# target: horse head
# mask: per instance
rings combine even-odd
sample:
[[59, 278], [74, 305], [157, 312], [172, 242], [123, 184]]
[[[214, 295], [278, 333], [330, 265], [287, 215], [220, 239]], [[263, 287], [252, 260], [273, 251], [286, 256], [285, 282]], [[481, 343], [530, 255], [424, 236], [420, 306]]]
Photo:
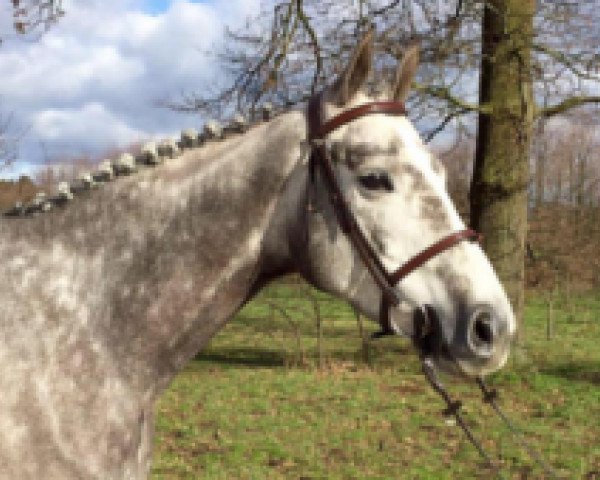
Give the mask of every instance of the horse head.
[[[426, 147], [402, 107], [409, 92], [418, 64], [418, 48], [408, 48], [386, 93], [369, 94], [366, 90], [373, 54], [372, 34], [368, 34], [358, 45], [345, 70], [330, 87], [309, 102], [308, 125], [312, 156], [306, 182], [305, 234], [294, 240], [300, 271], [316, 286], [346, 299], [368, 317], [381, 321], [389, 315], [387, 329], [412, 337], [420, 351], [444, 370], [470, 377], [484, 375], [500, 368], [506, 362], [515, 328], [515, 318], [506, 294], [488, 259], [477, 242], [473, 242], [474, 233], [467, 230], [448, 194], [443, 166]], [[406, 262], [413, 263], [392, 281], [388, 281]]]

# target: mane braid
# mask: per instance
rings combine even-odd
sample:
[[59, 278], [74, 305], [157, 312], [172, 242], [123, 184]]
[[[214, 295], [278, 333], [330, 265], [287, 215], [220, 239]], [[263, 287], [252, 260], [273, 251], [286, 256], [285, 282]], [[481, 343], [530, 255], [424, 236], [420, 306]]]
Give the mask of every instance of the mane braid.
[[236, 135], [244, 134], [257, 125], [271, 120], [277, 115], [271, 103], [266, 103], [259, 108], [260, 117], [256, 122], [248, 123], [244, 115], [237, 113], [224, 128], [215, 120], [206, 121], [202, 133], [193, 128], [189, 128], [182, 130], [179, 141], [174, 138], [161, 141], [158, 145], [154, 142], [149, 142], [143, 145], [138, 154], [124, 153], [114, 160], [104, 160], [97, 167], [95, 173], [86, 173], [71, 182], [61, 182], [57, 185], [56, 192], [53, 196], [48, 197], [47, 193], [43, 191], [38, 192], [33, 200], [25, 204], [19, 201], [10, 209], [4, 212], [3, 216], [16, 219], [29, 219], [38, 217], [45, 213], [64, 208], [75, 199], [89, 198], [89, 194], [105, 184], [112, 183], [113, 179], [119, 179], [130, 176], [140, 171], [140, 167], [145, 170], [162, 165], [168, 160], [180, 157], [184, 151], [198, 149], [210, 143], [229, 139]]

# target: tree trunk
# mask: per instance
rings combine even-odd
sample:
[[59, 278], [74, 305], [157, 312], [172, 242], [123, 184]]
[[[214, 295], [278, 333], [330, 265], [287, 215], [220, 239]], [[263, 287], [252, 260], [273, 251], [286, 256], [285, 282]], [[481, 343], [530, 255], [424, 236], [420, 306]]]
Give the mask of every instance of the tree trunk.
[[555, 202], [559, 204], [562, 203], [563, 197], [562, 199], [563, 189], [563, 166], [559, 164], [558, 171], [556, 176], [555, 189]]
[[577, 184], [577, 181], [575, 173], [575, 169], [576, 155], [572, 154], [569, 154], [568, 159], [569, 184], [568, 191], [568, 202], [571, 206], [575, 203], [575, 196]]
[[535, 0], [488, 0], [485, 7], [482, 31], [482, 58], [480, 82], [480, 104], [489, 106], [491, 114], [479, 114], [474, 173], [470, 193], [472, 226], [484, 235], [484, 248], [504, 285], [513, 306], [519, 325], [522, 320], [524, 300], [524, 263], [527, 222], [527, 190], [529, 178], [529, 159], [534, 109], [532, 91], [530, 60]]
[[586, 196], [587, 198], [586, 191], [587, 163], [588, 160], [586, 152], [582, 152], [578, 157], [578, 168], [577, 191], [576, 202], [580, 212], [583, 212], [582, 208], [585, 204]]
[[546, 158], [547, 152], [547, 141], [544, 136], [545, 134], [545, 119], [541, 118], [539, 121], [537, 133], [537, 150], [535, 156], [536, 165], [535, 170], [535, 207], [541, 207], [545, 200], [546, 192], [545, 193], [546, 171], [546, 166], [547, 162]]

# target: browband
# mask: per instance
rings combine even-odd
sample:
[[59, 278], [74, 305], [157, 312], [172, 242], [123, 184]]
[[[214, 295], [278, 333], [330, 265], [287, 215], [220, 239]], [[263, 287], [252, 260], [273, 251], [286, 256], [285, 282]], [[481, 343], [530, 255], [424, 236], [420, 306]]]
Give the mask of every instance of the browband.
[[[374, 114], [406, 115], [406, 110], [403, 103], [392, 101], [379, 101], [358, 106], [345, 111], [326, 122], [321, 124], [320, 122], [315, 125], [311, 125], [312, 122], [309, 122], [310, 140], [321, 139], [341, 126], [363, 116]], [[314, 131], [310, 130], [314, 126]]]

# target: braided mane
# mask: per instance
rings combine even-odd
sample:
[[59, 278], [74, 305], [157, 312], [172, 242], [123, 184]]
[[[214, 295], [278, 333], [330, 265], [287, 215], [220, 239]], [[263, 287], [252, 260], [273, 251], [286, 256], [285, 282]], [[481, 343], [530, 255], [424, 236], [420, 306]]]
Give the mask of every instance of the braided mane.
[[2, 214], [6, 217], [13, 218], [33, 218], [57, 208], [62, 208], [102, 186], [121, 178], [129, 177], [145, 169], [157, 167], [182, 155], [184, 151], [200, 148], [210, 143], [221, 141], [246, 132], [256, 124], [270, 121], [276, 113], [272, 104], [266, 103], [259, 108], [259, 119], [253, 123], [249, 123], [243, 115], [238, 113], [223, 127], [216, 120], [210, 120], [205, 123], [202, 131], [198, 132], [195, 128], [187, 128], [182, 131], [179, 139], [175, 138], [166, 139], [158, 143], [154, 142], [145, 143], [136, 154], [124, 153], [114, 160], [107, 159], [100, 162], [94, 171], [82, 174], [71, 182], [59, 182], [54, 193], [50, 195], [43, 191], [37, 193], [34, 199], [26, 203], [18, 202], [10, 209]]

